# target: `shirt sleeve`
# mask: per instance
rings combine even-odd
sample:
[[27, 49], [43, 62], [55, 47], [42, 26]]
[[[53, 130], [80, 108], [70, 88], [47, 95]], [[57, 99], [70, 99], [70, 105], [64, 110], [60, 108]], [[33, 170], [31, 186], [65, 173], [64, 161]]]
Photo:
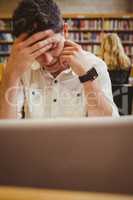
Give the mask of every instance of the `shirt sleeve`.
[[97, 79], [99, 83], [103, 93], [105, 97], [108, 101], [110, 104], [112, 108], [112, 116], [115, 117], [119, 117], [118, 110], [114, 102], [112, 92], [111, 82], [107, 68], [107, 67], [104, 61], [100, 58], [89, 52], [83, 51], [82, 55], [84, 59], [82, 60], [85, 62], [83, 62], [85, 69], [87, 68], [88, 70], [93, 67], [95, 68], [98, 74], [98, 78]]
[[95, 67], [96, 67], [97, 72], [99, 76], [98, 77], [102, 90], [104, 94], [104, 95], [110, 104], [112, 108], [112, 116], [115, 117], [119, 117], [118, 109], [114, 102], [113, 97], [112, 91], [111, 82], [108, 71], [107, 72], [107, 67], [105, 63], [105, 62], [100, 59], [98, 59], [98, 61]]

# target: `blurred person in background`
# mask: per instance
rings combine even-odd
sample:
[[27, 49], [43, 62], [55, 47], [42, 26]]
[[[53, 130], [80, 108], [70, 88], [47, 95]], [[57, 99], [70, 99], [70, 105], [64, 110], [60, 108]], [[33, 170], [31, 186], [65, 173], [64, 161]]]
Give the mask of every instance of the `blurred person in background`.
[[112, 84], [126, 84], [128, 83], [131, 69], [131, 65], [130, 60], [126, 54], [120, 38], [119, 37], [116, 33], [111, 33], [104, 35], [102, 40], [101, 43], [101, 50], [100, 55], [107, 65], [108, 69]]

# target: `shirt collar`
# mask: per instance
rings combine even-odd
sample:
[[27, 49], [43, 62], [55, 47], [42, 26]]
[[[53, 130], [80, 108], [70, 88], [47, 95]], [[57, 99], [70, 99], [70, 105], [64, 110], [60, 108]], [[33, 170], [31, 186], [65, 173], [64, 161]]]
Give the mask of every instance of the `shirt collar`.
[[[71, 73], [71, 74], [75, 76], [76, 74], [71, 70], [73, 69], [69, 68], [67, 69], [62, 71], [56, 78], [57, 79], [64, 75], [67, 75]], [[42, 72], [46, 75], [53, 79], [55, 79], [52, 74], [51, 74], [46, 70], [41, 68], [40, 71], [41, 69], [41, 73]]]

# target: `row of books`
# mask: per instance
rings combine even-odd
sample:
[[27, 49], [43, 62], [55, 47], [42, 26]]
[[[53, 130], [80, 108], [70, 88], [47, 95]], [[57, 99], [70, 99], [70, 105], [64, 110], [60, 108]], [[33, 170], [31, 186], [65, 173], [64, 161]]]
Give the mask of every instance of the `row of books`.
[[103, 24], [103, 29], [106, 30], [133, 30], [133, 20], [105, 20]]
[[13, 38], [12, 34], [8, 33], [0, 33], [0, 41], [2, 41], [13, 42]]
[[94, 46], [90, 45], [82, 45], [83, 49], [90, 52], [94, 53], [95, 55], [99, 55], [100, 51], [100, 46], [98, 45], [92, 45]]
[[71, 30], [79, 29], [82, 30], [86, 29], [99, 30], [103, 30], [101, 29], [108, 30], [133, 30], [133, 20], [121, 20], [117, 19], [107, 20], [98, 19], [94, 20], [90, 19], [70, 19], [65, 21], [68, 23], [70, 31]]
[[72, 20], [70, 19], [65, 21], [68, 23], [70, 31], [72, 28], [72, 30], [75, 29], [82, 29], [80, 30], [85, 29], [90, 29], [101, 30], [102, 28], [102, 20], [99, 19], [95, 20], [90, 20], [78, 19], [74, 19]]
[[7, 57], [0, 56], [0, 65], [2, 62], [2, 64], [6, 62], [7, 58]]
[[[87, 51], [91, 52], [97, 55], [99, 55], [100, 51], [100, 46], [98, 45], [82, 45], [83, 49]], [[130, 56], [131, 59], [133, 59], [133, 46], [125, 46], [124, 49], [125, 49], [125, 53], [129, 56]]]
[[[68, 23], [70, 29], [79, 29], [83, 30], [85, 29], [100, 30], [104, 29], [105, 30], [133, 30], [133, 19], [121, 20], [123, 19], [112, 19], [108, 20], [96, 19], [68, 19], [64, 20]], [[0, 30], [12, 30], [12, 21], [10, 20], [0, 20]]]
[[11, 51], [11, 49], [12, 45], [9, 45], [5, 44], [7, 45], [3, 44], [5, 45], [0, 45], [0, 53], [6, 53]]
[[10, 20], [0, 20], [0, 30], [12, 30], [12, 21]]
[[[77, 42], [89, 42], [87, 43], [91, 42], [94, 43], [92, 42], [96, 43], [94, 42], [98, 43], [96, 42], [100, 43], [102, 38], [102, 37], [101, 33], [98, 33], [94, 32], [95, 33], [87, 32], [70, 32], [69, 34], [69, 38], [74, 41]], [[133, 34], [126, 34], [120, 33], [119, 35], [122, 41], [122, 42], [126, 42], [133, 43]]]
[[125, 46], [124, 48], [127, 55], [132, 55], [133, 57], [133, 46]]
[[70, 32], [69, 34], [69, 38], [74, 41], [77, 42], [100, 42], [101, 38], [101, 34], [97, 33], [83, 32]]
[[119, 36], [123, 42], [133, 42], [133, 34], [129, 34], [123, 33], [125, 34], [121, 33], [120, 32]]

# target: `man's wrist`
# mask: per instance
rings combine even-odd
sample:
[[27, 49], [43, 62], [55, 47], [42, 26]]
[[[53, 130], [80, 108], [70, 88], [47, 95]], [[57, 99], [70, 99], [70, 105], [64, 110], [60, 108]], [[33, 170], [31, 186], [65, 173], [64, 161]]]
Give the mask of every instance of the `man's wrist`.
[[86, 68], [81, 66], [78, 68], [77, 75], [80, 76], [78, 77], [83, 76], [87, 73], [87, 69], [84, 69]]
[[87, 71], [84, 75], [80, 76], [79, 77], [80, 82], [83, 83], [90, 81], [94, 81], [98, 76], [98, 74], [95, 68], [93, 66], [91, 69]]

